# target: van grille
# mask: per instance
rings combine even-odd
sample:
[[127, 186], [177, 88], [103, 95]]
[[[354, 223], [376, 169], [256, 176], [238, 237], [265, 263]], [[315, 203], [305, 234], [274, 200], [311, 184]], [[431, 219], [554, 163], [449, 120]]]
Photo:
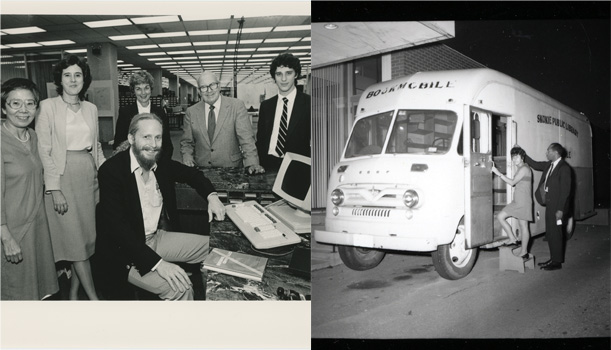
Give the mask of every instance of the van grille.
[[352, 210], [352, 215], [355, 216], [359, 216], [378, 217], [389, 217], [391, 212], [390, 209], [378, 209], [360, 208], [356, 208]]

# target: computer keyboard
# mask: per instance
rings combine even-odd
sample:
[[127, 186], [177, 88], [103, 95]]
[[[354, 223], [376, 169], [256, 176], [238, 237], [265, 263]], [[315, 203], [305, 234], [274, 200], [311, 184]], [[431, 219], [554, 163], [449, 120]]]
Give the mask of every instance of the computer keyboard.
[[227, 214], [230, 218], [253, 245], [256, 249], [266, 249], [298, 243], [301, 241], [300, 237], [289, 229], [285, 224], [271, 214], [262, 206], [255, 201], [247, 201], [247, 202], [225, 205]]

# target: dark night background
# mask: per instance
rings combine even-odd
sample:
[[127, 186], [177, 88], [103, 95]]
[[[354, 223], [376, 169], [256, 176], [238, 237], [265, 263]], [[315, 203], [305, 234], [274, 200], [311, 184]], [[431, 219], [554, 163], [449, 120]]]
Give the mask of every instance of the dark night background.
[[593, 153], [595, 185], [595, 206], [608, 208], [610, 200], [610, 103], [611, 65], [610, 48], [611, 38], [610, 15], [611, 7], [609, 2], [398, 2], [325, 2], [313, 1], [312, 6], [312, 22], [343, 21], [417, 21], [450, 20], [455, 22], [455, 38], [439, 41], [482, 64], [511, 76], [529, 85], [587, 116], [591, 123], [593, 134]]

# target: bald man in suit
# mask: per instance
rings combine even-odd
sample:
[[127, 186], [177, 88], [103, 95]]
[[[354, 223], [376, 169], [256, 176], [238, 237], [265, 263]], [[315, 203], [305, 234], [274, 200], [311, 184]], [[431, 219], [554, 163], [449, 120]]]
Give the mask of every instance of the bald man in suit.
[[198, 87], [203, 100], [187, 109], [183, 126], [183, 133], [180, 143], [180, 147], [184, 164], [188, 166], [213, 167], [246, 167], [249, 173], [261, 173], [265, 170], [260, 166], [251, 122], [243, 102], [237, 99], [220, 95], [220, 86], [218, 78], [214, 73], [204, 72], [198, 78]]

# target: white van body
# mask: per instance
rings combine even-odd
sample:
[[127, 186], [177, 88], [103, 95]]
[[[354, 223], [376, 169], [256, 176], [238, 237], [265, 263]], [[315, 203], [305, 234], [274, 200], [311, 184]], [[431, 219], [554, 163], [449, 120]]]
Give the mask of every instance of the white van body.
[[[492, 161], [511, 178], [516, 170], [511, 164], [510, 149], [518, 143], [533, 160], [546, 160], [545, 151], [551, 143], [558, 142], [568, 150], [567, 161], [574, 170], [574, 219], [579, 220], [594, 215], [591, 128], [586, 117], [549, 97], [502, 73], [489, 69], [469, 69], [452, 71], [422, 72], [394, 80], [372, 85], [361, 96], [352, 130], [340, 161], [334, 168], [329, 179], [325, 231], [314, 231], [317, 242], [339, 245], [341, 258], [349, 267], [360, 270], [375, 267], [383, 257], [382, 250], [432, 252], [437, 271], [445, 278], [458, 279], [469, 273], [475, 261], [478, 247], [489, 248], [504, 238], [502, 230], [495, 223], [494, 214], [513, 199], [511, 188], [490, 173]], [[545, 208], [536, 203], [533, 196], [535, 221], [531, 224], [531, 234], [536, 235], [545, 231]], [[533, 170], [533, 191], [537, 187], [541, 173]], [[514, 230], [518, 228], [517, 220], [509, 220]]]

